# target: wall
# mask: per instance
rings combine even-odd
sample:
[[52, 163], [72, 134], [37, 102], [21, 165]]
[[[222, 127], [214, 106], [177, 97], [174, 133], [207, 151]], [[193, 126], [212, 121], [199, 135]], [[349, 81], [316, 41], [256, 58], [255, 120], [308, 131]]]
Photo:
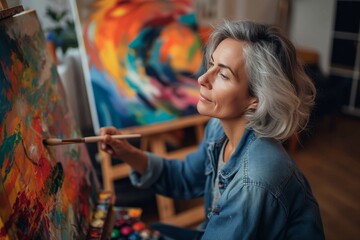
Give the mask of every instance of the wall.
[[236, 10], [232, 10], [237, 17], [243, 19], [247, 19], [259, 22], [262, 22], [270, 24], [275, 24], [277, 20], [278, 16], [278, 10], [277, 5], [279, 1], [280, 0], [236, 0], [234, 5], [235, 9]]
[[323, 71], [328, 75], [330, 68], [330, 64], [332, 41], [332, 33], [334, 18], [336, 4], [336, 0], [292, 0], [292, 10], [290, 24], [290, 30], [289, 34], [290, 38], [296, 46], [313, 49], [317, 51], [320, 55], [321, 66]]
[[23, 5], [24, 9], [35, 9], [36, 11], [42, 26], [43, 30], [45, 30], [50, 27], [53, 27], [55, 24], [46, 15], [46, 10], [48, 7], [59, 12], [65, 10], [69, 10], [69, 14], [68, 14], [67, 18], [71, 18], [71, 13], [69, 5], [68, 0], [8, 0], [9, 7], [10, 5], [14, 5], [14, 3], [18, 2], [22, 5]]
[[[335, 12], [336, 0], [288, 0], [290, 4], [290, 10], [289, 23], [280, 23], [281, 26], [288, 28], [288, 33], [290, 38], [297, 47], [314, 50], [319, 53], [320, 59], [320, 65], [325, 74], [329, 73], [332, 42], [332, 31], [334, 19], [333, 18]], [[272, 24], [276, 23], [278, 15], [277, 8], [278, 4], [286, 3], [286, 0], [230, 0], [222, 1], [218, 0], [217, 4], [222, 6], [216, 9], [218, 9], [214, 23], [221, 21], [222, 18], [233, 19], [248, 19]], [[213, 4], [213, 0], [195, 0], [198, 2]], [[211, 23], [208, 19], [205, 24]]]

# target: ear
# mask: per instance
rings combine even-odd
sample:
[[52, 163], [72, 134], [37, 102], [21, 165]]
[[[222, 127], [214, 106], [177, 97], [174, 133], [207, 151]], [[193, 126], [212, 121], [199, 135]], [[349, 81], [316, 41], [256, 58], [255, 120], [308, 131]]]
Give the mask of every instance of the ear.
[[253, 110], [254, 112], [257, 108], [258, 104], [258, 99], [256, 97], [252, 97], [250, 101], [250, 103], [248, 107], [248, 110]]

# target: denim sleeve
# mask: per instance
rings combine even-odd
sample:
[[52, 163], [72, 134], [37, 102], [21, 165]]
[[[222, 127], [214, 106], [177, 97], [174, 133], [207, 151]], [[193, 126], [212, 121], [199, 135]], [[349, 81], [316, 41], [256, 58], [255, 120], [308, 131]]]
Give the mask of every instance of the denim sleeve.
[[141, 175], [132, 169], [129, 177], [133, 185], [140, 188], [146, 188], [150, 187], [154, 189], [156, 193], [178, 199], [190, 199], [196, 197], [203, 196], [204, 192], [205, 179], [204, 176], [204, 155], [200, 153], [202, 151], [200, 147], [197, 152], [188, 155], [185, 160], [173, 159], [167, 160], [157, 155], [150, 153], [146, 153], [148, 156], [148, 167], [145, 173]]
[[163, 160], [163, 168], [161, 173], [158, 179], [152, 187], [156, 193], [173, 198], [178, 199], [189, 199], [202, 196], [204, 195], [205, 181], [206, 183], [205, 172], [205, 163], [207, 160], [205, 144], [206, 143], [202, 142], [196, 151], [192, 153], [188, 154], [184, 160], [174, 159]]
[[154, 184], [159, 177], [163, 169], [164, 161], [164, 159], [154, 154], [147, 152], [144, 153], [148, 156], [148, 164], [146, 172], [142, 175], [141, 175], [132, 169], [131, 169], [129, 178], [130, 178], [131, 183], [135, 186], [139, 188], [148, 188], [153, 184]]
[[189, 199], [199, 197], [204, 195], [205, 181], [206, 183], [205, 172], [205, 164], [208, 160], [207, 156], [206, 143], [207, 130], [204, 139], [199, 145], [196, 151], [187, 155], [184, 160], [176, 159], [166, 159], [151, 153], [146, 153], [149, 161], [147, 171], [142, 176], [134, 171], [132, 170], [130, 174], [130, 179], [133, 185], [142, 188], [150, 187], [154, 189], [157, 194], [159, 194], [177, 199]]
[[132, 184], [138, 187], [150, 187], [154, 189], [157, 194], [159, 194], [177, 199], [189, 199], [203, 196], [206, 182], [205, 171], [206, 162], [209, 161], [208, 156], [207, 143], [212, 134], [216, 133], [220, 125], [218, 120], [210, 120], [205, 130], [205, 137], [199, 145], [196, 151], [187, 155], [184, 160], [176, 159], [166, 159], [151, 153], [147, 153], [149, 161], [147, 172], [142, 176], [131, 170], [130, 179]]

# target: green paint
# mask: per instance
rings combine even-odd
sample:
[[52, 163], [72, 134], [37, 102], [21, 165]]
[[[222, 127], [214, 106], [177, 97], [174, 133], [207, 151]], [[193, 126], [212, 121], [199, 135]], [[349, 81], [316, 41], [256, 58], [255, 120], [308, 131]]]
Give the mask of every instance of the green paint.
[[66, 219], [66, 217], [64, 213], [60, 211], [56, 210], [56, 208], [54, 208], [51, 214], [52, 214], [52, 219], [53, 219], [56, 226], [61, 226], [63, 224]]
[[201, 47], [201, 42], [199, 37], [197, 35], [194, 43], [190, 48], [189, 51], [189, 60], [193, 59], [194, 56], [196, 52], [200, 51]]
[[57, 163], [53, 169], [52, 170], [49, 176], [46, 180], [45, 185], [45, 190], [49, 196], [54, 195], [61, 189], [64, 179], [64, 173], [63, 168], [60, 162], [57, 162]]
[[16, 128], [14, 133], [8, 137], [8, 134], [6, 130], [6, 124], [4, 127], [4, 138], [3, 142], [0, 146], [0, 169], [2, 168], [6, 158], [8, 158], [10, 162], [9, 165], [5, 171], [5, 174], [2, 181], [5, 182], [7, 175], [10, 171], [14, 162], [15, 159], [14, 152], [16, 148], [22, 140], [22, 138], [20, 129], [20, 125], [19, 123], [17, 128]]
[[71, 158], [77, 161], [80, 160], [80, 153], [81, 155], [80, 151], [82, 151], [76, 148], [72, 148], [71, 151]]

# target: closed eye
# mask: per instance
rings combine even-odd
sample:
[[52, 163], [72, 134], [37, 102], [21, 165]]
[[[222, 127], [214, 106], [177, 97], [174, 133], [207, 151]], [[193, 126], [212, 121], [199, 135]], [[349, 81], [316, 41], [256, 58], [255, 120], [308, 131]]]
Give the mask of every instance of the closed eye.
[[[236, 79], [238, 78], [234, 71], [228, 66], [224, 64], [219, 63], [218, 66], [222, 69], [228, 69], [231, 73]], [[208, 65], [208, 69], [209, 69], [214, 66], [214, 61], [212, 57], [211, 56], [211, 61], [209, 61]], [[225, 79], [230, 79], [224, 74], [220, 73], [221, 74], [221, 78], [222, 77]]]
[[219, 74], [222, 79], [228, 80], [229, 78], [224, 74], [220, 72]]
[[[218, 74], [222, 79], [227, 80], [230, 78], [225, 74], [219, 71]], [[208, 69], [209, 69], [214, 66], [213, 60], [212, 62], [211, 60], [208, 64]]]

